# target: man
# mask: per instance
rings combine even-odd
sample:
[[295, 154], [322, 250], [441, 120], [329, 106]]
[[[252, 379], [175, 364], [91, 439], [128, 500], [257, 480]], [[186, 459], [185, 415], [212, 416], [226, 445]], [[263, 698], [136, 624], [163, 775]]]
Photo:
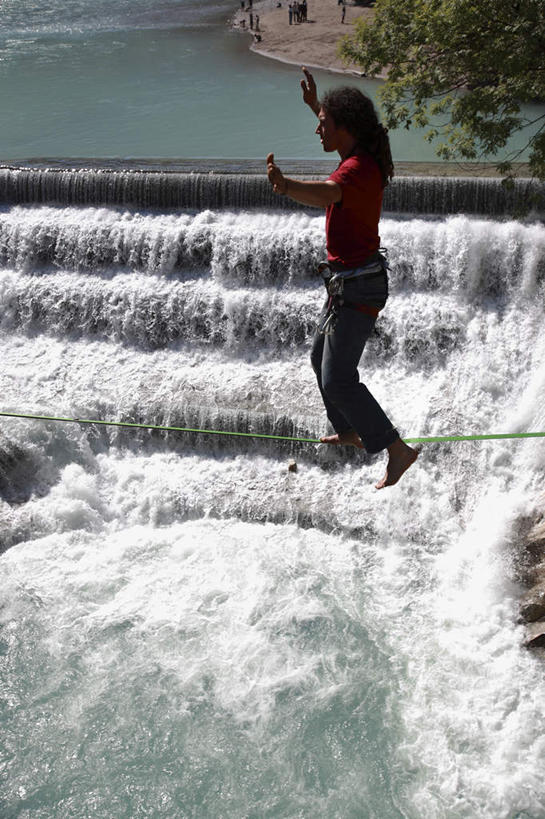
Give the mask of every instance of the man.
[[388, 450], [387, 472], [375, 488], [380, 489], [395, 484], [416, 459], [419, 452], [404, 443], [380, 406], [359, 378], [357, 368], [366, 342], [388, 295], [387, 270], [384, 258], [379, 252], [378, 224], [384, 187], [394, 174], [387, 132], [378, 121], [372, 101], [357, 89], [346, 87], [330, 91], [319, 102], [315, 82], [310, 72], [303, 66], [305, 78], [301, 83], [304, 101], [318, 117], [316, 132], [320, 137], [325, 152], [339, 152], [341, 161], [336, 171], [325, 181], [302, 181], [284, 177], [271, 152], [267, 157], [267, 174], [274, 191], [306, 205], [326, 208], [326, 241], [328, 256], [326, 281], [329, 295], [328, 305], [314, 340], [311, 358], [329, 420], [336, 434], [320, 438], [323, 443], [335, 445], [353, 445], [373, 453]]

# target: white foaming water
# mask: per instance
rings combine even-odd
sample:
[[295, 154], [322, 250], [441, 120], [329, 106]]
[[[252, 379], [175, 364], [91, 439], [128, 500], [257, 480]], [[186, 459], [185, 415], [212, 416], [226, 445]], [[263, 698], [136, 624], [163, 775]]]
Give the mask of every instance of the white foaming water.
[[[1, 791], [4, 814], [17, 817], [228, 816], [539, 818], [545, 815], [543, 677], [539, 659], [522, 649], [514, 576], [519, 518], [534, 510], [545, 464], [543, 440], [428, 445], [397, 487], [377, 493], [373, 488], [384, 462], [307, 445], [194, 435], [166, 435], [3, 419], [0, 441], [0, 538], [7, 549], [2, 557], [2, 638], [6, 785]], [[322, 297], [311, 270], [322, 254], [323, 219], [302, 214], [186, 213], [179, 216], [90, 209], [12, 208], [1, 224], [2, 410], [315, 436], [324, 430], [323, 412], [307, 359], [312, 325]], [[545, 401], [543, 296], [545, 231], [541, 225], [454, 218], [443, 220], [383, 220], [382, 240], [391, 249], [391, 298], [361, 361], [364, 378], [405, 436], [542, 430]], [[288, 456], [298, 459], [298, 472], [287, 471]]]

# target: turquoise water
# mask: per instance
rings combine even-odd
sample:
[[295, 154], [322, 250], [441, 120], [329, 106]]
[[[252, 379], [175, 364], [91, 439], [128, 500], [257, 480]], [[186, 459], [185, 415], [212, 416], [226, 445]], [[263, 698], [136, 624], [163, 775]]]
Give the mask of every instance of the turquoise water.
[[[189, 0], [149, 3], [139, 2], [48, 3], [13, 0], [3, 6], [3, 24], [0, 34], [0, 99], [3, 115], [0, 143], [0, 161], [12, 162], [33, 157], [96, 157], [184, 158], [193, 157], [262, 158], [271, 150], [280, 158], [314, 158], [324, 156], [318, 138], [314, 136], [314, 118], [300, 101], [299, 69], [250, 53], [249, 36], [229, 31], [227, 23], [237, 4], [231, 0], [205, 6]], [[425, 141], [420, 132], [403, 130], [391, 134], [395, 160], [435, 160], [434, 148]], [[316, 71], [319, 89], [346, 83], [346, 76]], [[379, 82], [348, 78], [375, 98]]]

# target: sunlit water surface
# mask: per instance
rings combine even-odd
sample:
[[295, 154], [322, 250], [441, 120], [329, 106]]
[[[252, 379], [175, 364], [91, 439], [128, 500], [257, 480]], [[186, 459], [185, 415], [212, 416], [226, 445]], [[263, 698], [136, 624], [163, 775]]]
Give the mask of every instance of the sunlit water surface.
[[[0, 99], [3, 115], [0, 137], [0, 162], [13, 162], [36, 157], [263, 158], [272, 150], [280, 158], [317, 158], [323, 156], [319, 141], [313, 134], [316, 122], [300, 100], [300, 69], [249, 52], [250, 36], [230, 31], [229, 21], [239, 4], [234, 0], [204, 3], [193, 0], [110, 0], [51, 0], [7, 0], [1, 6], [0, 47]], [[401, 129], [390, 134], [395, 161], [428, 161], [436, 159], [433, 146], [424, 140], [422, 131]], [[319, 90], [347, 82], [346, 76], [316, 71]], [[378, 82], [350, 77], [349, 81], [376, 99]], [[530, 120], [543, 110], [535, 106], [526, 109]], [[524, 148], [526, 135], [515, 142], [512, 147]]]

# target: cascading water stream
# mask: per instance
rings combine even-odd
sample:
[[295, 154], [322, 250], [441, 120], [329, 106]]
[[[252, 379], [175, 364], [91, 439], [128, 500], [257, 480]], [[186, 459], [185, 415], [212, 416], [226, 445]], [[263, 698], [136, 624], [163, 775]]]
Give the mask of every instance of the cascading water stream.
[[[38, 168], [16, 167], [0, 167], [0, 201], [8, 203], [40, 203], [110, 205], [167, 208], [262, 208], [301, 210], [301, 206], [289, 199], [275, 196], [263, 173], [188, 173], [99, 168], [68, 169], [56, 167]], [[493, 215], [525, 213], [529, 210], [542, 214], [545, 209], [544, 189], [542, 184], [528, 179], [516, 179], [511, 188], [505, 186], [500, 179], [467, 177], [400, 177], [395, 178], [385, 191], [384, 209], [391, 212], [451, 214], [460, 212]], [[315, 163], [308, 163], [307, 174], [316, 174]], [[305, 175], [304, 163], [299, 162], [297, 173]]]
[[[545, 467], [545, 444], [541, 440], [429, 445], [397, 487], [376, 493], [384, 459], [310, 445], [121, 430], [2, 419], [0, 437], [0, 532], [3, 599], [0, 611], [4, 741], [2, 815], [22, 817], [322, 817], [540, 819], [544, 816], [545, 688], [538, 659], [522, 650], [514, 570], [518, 518], [533, 510]], [[313, 270], [323, 254], [323, 217], [315, 212], [230, 209], [195, 199], [180, 213], [116, 205], [91, 206], [96, 190], [82, 188], [82, 206], [6, 204], [0, 214], [1, 410], [317, 436], [325, 430], [323, 411], [307, 357], [322, 292]], [[389, 248], [391, 297], [360, 363], [364, 378], [404, 435], [519, 431], [545, 428], [545, 228], [538, 222], [496, 221], [465, 216], [395, 217], [390, 213], [381, 223], [382, 243]], [[297, 459], [298, 472], [287, 471], [288, 456]]]

